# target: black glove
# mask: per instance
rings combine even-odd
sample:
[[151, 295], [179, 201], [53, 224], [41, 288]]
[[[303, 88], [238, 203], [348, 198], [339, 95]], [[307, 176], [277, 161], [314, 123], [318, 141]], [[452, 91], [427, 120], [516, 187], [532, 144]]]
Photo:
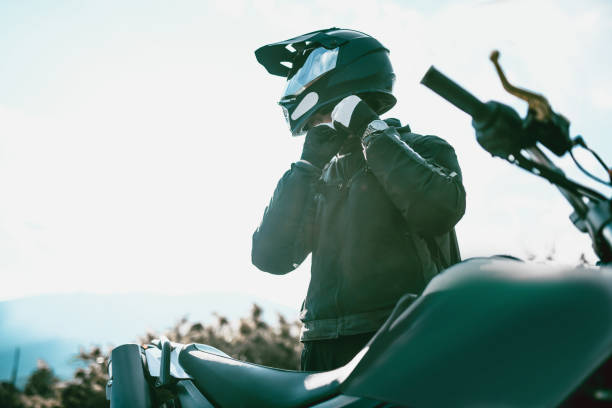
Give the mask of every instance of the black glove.
[[352, 95], [345, 98], [336, 105], [332, 112], [332, 122], [335, 129], [342, 133], [346, 133], [352, 136], [362, 137], [369, 123], [380, 118], [375, 111], [371, 109], [369, 105], [356, 95]]
[[491, 101], [486, 104], [490, 112], [485, 119], [477, 122], [473, 120], [472, 125], [475, 129], [478, 143], [492, 155], [507, 159], [510, 154], [516, 155], [522, 149], [533, 145], [535, 141], [524, 131], [522, 120], [516, 112], [509, 106], [496, 102]]
[[339, 150], [347, 136], [338, 133], [335, 129], [328, 125], [322, 124], [313, 127], [307, 131], [301, 157], [302, 159], [321, 169], [326, 165]]

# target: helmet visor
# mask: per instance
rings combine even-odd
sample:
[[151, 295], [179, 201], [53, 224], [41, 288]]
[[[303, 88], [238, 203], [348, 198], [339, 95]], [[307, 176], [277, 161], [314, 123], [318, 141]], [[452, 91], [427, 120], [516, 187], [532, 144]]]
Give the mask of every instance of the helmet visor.
[[329, 50], [323, 47], [320, 47], [313, 50], [307, 58], [304, 64], [288, 81], [285, 89], [281, 98], [298, 95], [312, 82], [324, 74], [335, 68], [338, 56], [339, 47]]

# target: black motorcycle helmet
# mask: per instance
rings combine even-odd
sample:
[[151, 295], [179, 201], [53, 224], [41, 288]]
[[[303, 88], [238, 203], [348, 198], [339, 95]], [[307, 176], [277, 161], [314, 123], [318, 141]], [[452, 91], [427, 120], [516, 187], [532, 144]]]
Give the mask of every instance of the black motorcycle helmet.
[[368, 35], [358, 31], [335, 28], [330, 28], [309, 33], [284, 41], [263, 46], [255, 51], [256, 58], [267, 70], [270, 74], [287, 77], [287, 85], [279, 103], [282, 107], [287, 121], [294, 137], [308, 130], [309, 119], [316, 113], [328, 113], [344, 97], [355, 94], [362, 98], [374, 110], [380, 115], [395, 106], [396, 100], [392, 93], [395, 77], [389, 58], [389, 51], [380, 42]]

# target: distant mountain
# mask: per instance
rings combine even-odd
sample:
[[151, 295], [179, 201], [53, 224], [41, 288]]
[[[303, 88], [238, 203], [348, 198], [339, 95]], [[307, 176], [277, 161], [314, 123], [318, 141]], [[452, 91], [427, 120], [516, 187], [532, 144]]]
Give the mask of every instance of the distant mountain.
[[254, 302], [264, 309], [264, 319], [272, 323], [276, 322], [277, 312], [290, 319], [297, 318], [297, 310], [250, 296], [239, 294], [209, 293], [176, 296], [137, 293], [133, 294], [76, 294], [46, 295], [0, 302], [0, 381], [10, 378], [15, 347], [20, 347], [21, 353], [19, 368], [21, 383], [36, 367], [37, 359], [43, 359], [52, 367], [57, 375], [63, 378], [69, 378], [78, 364], [73, 358], [80, 348], [94, 345], [107, 346], [136, 341], [148, 331], [162, 331], [170, 327], [182, 317], [187, 316], [189, 320], [210, 323], [216, 320], [213, 312], [226, 317], [232, 322], [248, 315]]

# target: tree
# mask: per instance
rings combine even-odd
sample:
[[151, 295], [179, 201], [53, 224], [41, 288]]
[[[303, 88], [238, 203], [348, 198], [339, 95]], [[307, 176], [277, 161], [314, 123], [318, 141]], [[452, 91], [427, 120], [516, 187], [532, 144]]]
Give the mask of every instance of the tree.
[[55, 396], [55, 387], [59, 380], [55, 376], [52, 370], [43, 360], [39, 360], [37, 369], [30, 376], [24, 389], [24, 393], [29, 396], [38, 395], [44, 398], [49, 398]]

